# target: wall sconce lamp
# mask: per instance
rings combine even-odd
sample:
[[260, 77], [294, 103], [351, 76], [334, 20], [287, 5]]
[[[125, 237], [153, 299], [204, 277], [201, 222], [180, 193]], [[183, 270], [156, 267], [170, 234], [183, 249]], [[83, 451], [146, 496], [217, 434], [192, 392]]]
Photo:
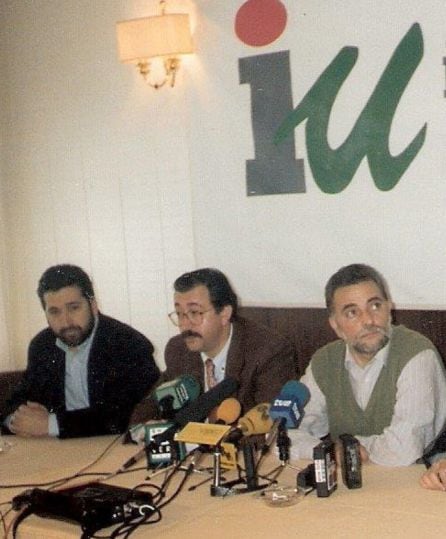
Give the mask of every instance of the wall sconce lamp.
[[[161, 15], [117, 22], [117, 34], [119, 59], [123, 63], [132, 63], [137, 65], [140, 73], [151, 87], [157, 89], [165, 85], [169, 81], [172, 88], [175, 83], [175, 77], [180, 65], [180, 60], [177, 55], [190, 53], [194, 51], [191, 34], [188, 14], [165, 14], [165, 0], [160, 0]], [[164, 58], [164, 77], [160, 82], [152, 81], [150, 59], [157, 57]]]

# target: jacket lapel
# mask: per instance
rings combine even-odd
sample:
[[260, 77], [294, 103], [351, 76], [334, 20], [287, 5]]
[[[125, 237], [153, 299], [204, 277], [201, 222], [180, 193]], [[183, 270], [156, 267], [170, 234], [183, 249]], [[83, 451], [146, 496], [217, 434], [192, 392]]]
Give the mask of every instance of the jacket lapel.
[[104, 320], [101, 314], [99, 314], [99, 319], [96, 331], [90, 350], [88, 361], [88, 384], [90, 405], [99, 403], [102, 401], [104, 384], [107, 377], [107, 369], [108, 343], [104, 333]]
[[243, 341], [241, 328], [239, 322], [235, 321], [233, 324], [233, 330], [232, 337], [230, 345], [227, 356], [226, 367], [226, 377], [231, 377], [236, 379], [240, 379], [240, 374], [243, 367]]

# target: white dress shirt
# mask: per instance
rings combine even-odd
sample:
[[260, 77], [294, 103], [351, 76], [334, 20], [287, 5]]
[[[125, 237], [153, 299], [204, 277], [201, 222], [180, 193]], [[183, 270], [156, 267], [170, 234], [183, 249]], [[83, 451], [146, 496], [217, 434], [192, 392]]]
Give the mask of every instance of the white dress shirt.
[[[83, 409], [90, 407], [88, 387], [88, 360], [93, 340], [95, 336], [98, 324], [98, 317], [96, 317], [94, 327], [88, 338], [82, 343], [76, 347], [69, 347], [57, 337], [55, 345], [65, 353], [65, 408], [67, 411]], [[56, 414], [50, 412], [48, 420], [48, 430], [50, 436], [59, 436], [59, 427]]]
[[[396, 401], [391, 422], [380, 435], [362, 436], [352, 433], [366, 449], [372, 462], [383, 465], [394, 466], [408, 465], [413, 463], [422, 455], [424, 450], [442, 429], [446, 419], [446, 381], [444, 372], [434, 351], [428, 349], [416, 354], [404, 367], [397, 381]], [[311, 396], [305, 410], [305, 415], [298, 429], [289, 431], [289, 436], [292, 442], [291, 453], [292, 458], [313, 458], [313, 448], [329, 431], [325, 397], [314, 379], [310, 363], [301, 381], [309, 388]], [[386, 345], [363, 369], [356, 363], [347, 348], [345, 363], [356, 402], [364, 411], [381, 370], [388, 358], [389, 345]]]

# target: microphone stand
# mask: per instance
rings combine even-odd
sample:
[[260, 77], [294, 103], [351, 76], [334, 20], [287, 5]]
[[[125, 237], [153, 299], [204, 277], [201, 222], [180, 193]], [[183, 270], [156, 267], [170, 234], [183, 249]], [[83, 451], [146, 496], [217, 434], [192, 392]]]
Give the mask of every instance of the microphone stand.
[[271, 481], [275, 483], [278, 477], [286, 467], [290, 468], [297, 471], [300, 471], [300, 468], [293, 466], [289, 463], [290, 458], [290, 454], [289, 450], [291, 443], [291, 441], [288, 435], [287, 429], [283, 421], [279, 424], [276, 444], [278, 448], [280, 464], [275, 468], [268, 473], [267, 476], [268, 477], [272, 475]]
[[229, 494], [234, 494], [231, 488], [221, 483], [221, 463], [222, 449], [220, 443], [215, 446], [213, 457], [213, 471], [212, 484], [210, 488], [210, 492], [211, 496], [225, 496]]
[[[211, 496], [223, 496], [238, 494], [260, 490], [268, 486], [268, 484], [264, 484], [260, 485], [258, 481], [257, 468], [255, 464], [254, 453], [254, 447], [248, 437], [244, 437], [241, 442], [241, 446], [243, 454], [245, 466], [245, 479], [241, 476], [239, 467], [239, 478], [235, 480], [223, 483], [221, 481], [221, 465], [222, 449], [220, 444], [215, 446], [214, 455], [214, 463], [213, 482], [210, 489]], [[246, 487], [240, 488], [233, 488], [240, 484], [246, 484]]]
[[203, 445], [199, 445], [188, 454], [192, 457], [191, 462], [192, 469], [191, 472], [203, 475], [210, 475], [205, 480], [193, 486], [189, 487], [189, 490], [194, 490], [203, 484], [211, 480], [212, 476], [212, 467], [200, 467], [199, 463], [205, 453], [210, 453], [208, 447]]

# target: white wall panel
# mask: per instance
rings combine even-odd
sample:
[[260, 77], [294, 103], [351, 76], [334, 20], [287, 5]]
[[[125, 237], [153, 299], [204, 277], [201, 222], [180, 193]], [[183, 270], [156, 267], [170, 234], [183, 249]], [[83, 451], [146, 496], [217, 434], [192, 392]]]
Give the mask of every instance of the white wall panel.
[[[1, 7], [2, 25], [6, 30], [2, 36], [3, 60], [7, 74], [4, 90], [11, 104], [3, 113], [2, 132], [7, 138], [3, 184], [4, 200], [7, 207], [8, 297], [7, 307], [12, 357], [0, 357], [0, 369], [24, 366], [28, 340], [46, 323], [35, 292], [38, 278], [49, 265], [66, 262], [80, 264], [93, 278], [99, 303], [104, 312], [132, 324], [153, 340], [161, 366], [164, 344], [174, 331], [166, 317], [171, 299], [171, 280], [194, 264], [187, 136], [187, 117], [182, 77], [178, 77], [178, 88], [156, 92], [146, 86], [134, 67], [119, 64], [116, 51], [115, 22], [124, 18], [144, 16], [157, 11], [157, 3], [118, 1], [38, 0], [32, 3], [6, 0]], [[166, 125], [170, 131], [166, 138]]]

